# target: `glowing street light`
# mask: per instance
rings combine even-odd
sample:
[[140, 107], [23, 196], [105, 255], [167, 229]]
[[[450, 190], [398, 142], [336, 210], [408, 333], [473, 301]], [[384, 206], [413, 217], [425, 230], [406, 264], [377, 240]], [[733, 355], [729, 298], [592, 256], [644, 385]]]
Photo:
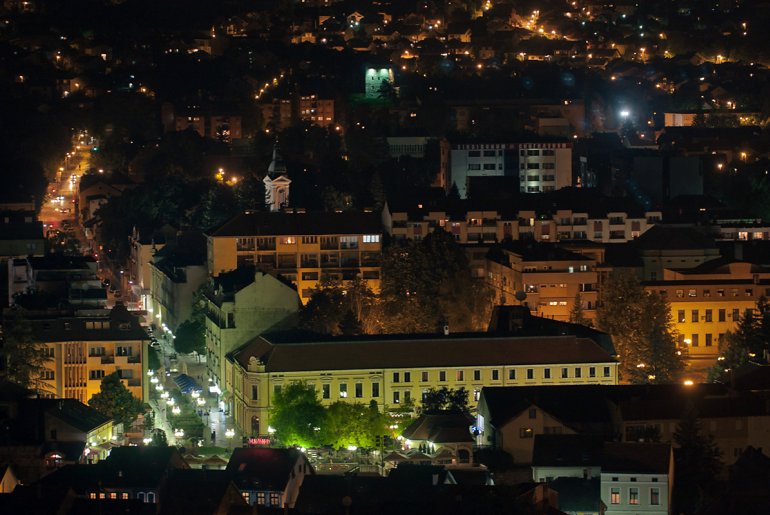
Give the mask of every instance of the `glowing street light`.
[[174, 406], [172, 409], [172, 413], [175, 415], [179, 415], [181, 412], [181, 410], [179, 406]]

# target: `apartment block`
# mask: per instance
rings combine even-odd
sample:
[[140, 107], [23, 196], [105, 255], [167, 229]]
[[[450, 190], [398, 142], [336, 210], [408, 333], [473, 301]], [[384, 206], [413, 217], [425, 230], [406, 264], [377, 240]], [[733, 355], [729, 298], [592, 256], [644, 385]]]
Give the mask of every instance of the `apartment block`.
[[249, 211], [238, 215], [208, 233], [208, 273], [215, 276], [242, 266], [253, 265], [262, 270], [276, 272], [295, 285], [303, 303], [307, 301], [321, 280], [348, 281], [358, 278], [363, 279], [373, 291], [379, 291], [381, 250], [382, 246], [380, 215], [368, 212], [307, 212], [297, 209], [292, 211], [274, 212]]

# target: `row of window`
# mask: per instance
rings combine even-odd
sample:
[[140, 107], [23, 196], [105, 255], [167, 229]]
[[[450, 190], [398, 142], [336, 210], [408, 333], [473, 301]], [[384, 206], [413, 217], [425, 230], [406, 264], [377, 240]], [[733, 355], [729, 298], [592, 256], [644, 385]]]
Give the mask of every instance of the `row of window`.
[[[545, 379], [552, 379], [556, 376], [550, 367], [542, 368], [542, 373], [540, 377], [536, 377], [536, 368], [527, 368], [525, 374], [526, 380]], [[564, 379], [573, 378], [579, 379], [584, 377], [584, 367], [574, 367], [570, 373], [570, 367], [561, 367], [560, 377]], [[393, 384], [412, 383], [412, 372], [393, 372]], [[356, 382], [353, 386], [353, 398], [364, 398], [364, 383]], [[454, 375], [455, 382], [463, 382], [470, 379], [465, 370], [455, 370]], [[339, 389], [338, 393], [340, 398], [347, 398], [351, 395], [347, 383], [339, 383]], [[328, 382], [321, 385], [321, 395], [323, 399], [331, 399], [331, 386]], [[381, 389], [379, 382], [372, 382], [370, 393], [371, 398], [379, 398]], [[501, 381], [501, 370], [494, 369], [490, 371], [491, 381]], [[592, 378], [598, 377], [597, 367], [589, 366], [585, 377]], [[474, 370], [472, 374], [472, 381], [482, 381], [482, 370]], [[517, 380], [517, 369], [508, 369], [508, 380], [512, 381]], [[438, 382], [447, 382], [447, 371], [438, 371]], [[611, 376], [611, 367], [605, 365], [602, 369], [602, 377], [607, 378]], [[254, 401], [259, 399], [258, 386], [253, 384], [251, 397]], [[429, 372], [425, 371], [420, 374], [420, 382], [429, 382]], [[281, 393], [282, 385], [274, 385], [274, 394]], [[410, 397], [410, 392], [404, 391], [405, 396]]]
[[[128, 492], [89, 492], [89, 499], [106, 499], [115, 500], [119, 499], [123, 500], [127, 500], [131, 497]], [[156, 496], [154, 492], [138, 492], [136, 495], [136, 499], [147, 503], [156, 503]]]
[[[704, 312], [703, 317], [700, 316], [700, 309], [692, 309], [690, 313], [690, 323], [698, 323], [702, 321], [709, 323], [713, 322], [713, 309], [705, 309]], [[727, 309], [717, 309], [717, 322], [726, 322], [727, 314]], [[686, 310], [677, 310], [677, 323], [687, 323]], [[733, 322], [738, 322], [741, 314], [739, 308], [732, 308], [730, 316]], [[746, 308], [744, 311], [744, 316], [751, 317], [753, 313], [753, 308]]]
[[[715, 296], [720, 297], [730, 296], [731, 297], [738, 297], [742, 295], [748, 297], [752, 297], [754, 294], [754, 288], [744, 288], [742, 292], [740, 288], [732, 288], [728, 289], [722, 288], [715, 289]], [[686, 296], [691, 298], [698, 297], [698, 290], [694, 288], [691, 288], [687, 290]], [[685, 289], [678, 289], [674, 292], [677, 298], [685, 298]], [[711, 297], [711, 289], [703, 288], [702, 293], [702, 297]], [[660, 290], [661, 295], [667, 295], [667, 290]], [[765, 295], [770, 294], [770, 287], [765, 290]]]
[[540, 163], [534, 162], [536, 163], [520, 163], [520, 170], [537, 170], [541, 169], [549, 170], [553, 170], [556, 168], [555, 163]]
[[[627, 493], [627, 504], [632, 505], [640, 505], [640, 489], [637, 487], [629, 487]], [[612, 487], [610, 493], [610, 504], [615, 505], [621, 505], [623, 500], [620, 487]], [[660, 489], [657, 487], [652, 487], [649, 492], [649, 505], [655, 506], [660, 505]]]

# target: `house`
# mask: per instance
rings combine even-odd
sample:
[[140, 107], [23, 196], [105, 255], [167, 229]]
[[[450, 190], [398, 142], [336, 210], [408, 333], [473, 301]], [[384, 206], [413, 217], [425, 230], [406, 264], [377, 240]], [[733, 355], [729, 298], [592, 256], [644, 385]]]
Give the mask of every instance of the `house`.
[[599, 477], [601, 470], [601, 464], [604, 441], [602, 437], [597, 435], [569, 434], [537, 434], [534, 439], [532, 466], [533, 480], [537, 482], [550, 481], [556, 478], [573, 478], [590, 479]]
[[422, 414], [403, 430], [401, 436], [405, 439], [407, 448], [423, 449], [427, 452], [434, 454], [434, 461], [441, 461], [445, 464], [454, 464], [471, 465], [473, 461], [473, 446], [474, 440], [471, 434], [470, 429], [474, 421], [472, 416], [459, 412], [436, 412]]
[[93, 463], [106, 458], [113, 445], [113, 420], [74, 399], [40, 399], [18, 398], [7, 402], [0, 414], [0, 462], [8, 463], [13, 466], [15, 477], [26, 483], [36, 480], [68, 464]]
[[674, 483], [674, 461], [672, 447], [667, 444], [606, 442], [604, 445], [601, 475], [601, 500], [607, 506], [606, 515], [619, 515], [643, 513], [653, 515], [666, 515], [670, 514], [672, 494]]
[[159, 229], [133, 227], [129, 240], [130, 250], [128, 272], [128, 280], [137, 297], [141, 299], [144, 310], [148, 306], [147, 297], [150, 293], [152, 273], [150, 267], [154, 255], [168, 243], [176, 239], [176, 229], [169, 225], [165, 225]]
[[39, 484], [41, 488], [58, 486], [71, 489], [77, 499], [85, 501], [99, 501], [103, 504], [133, 502], [140, 504], [156, 505], [156, 510], [162, 510], [166, 499], [172, 497], [168, 491], [169, 480], [175, 470], [189, 468], [175, 447], [132, 446], [114, 448], [107, 459], [93, 465], [67, 465], [44, 478]]
[[[607, 399], [607, 393], [604, 387], [596, 385], [587, 386], [561, 386], [556, 388], [539, 386], [524, 388], [484, 387], [479, 400], [476, 426], [478, 431], [477, 443], [504, 450], [512, 456], [515, 463], [532, 464], [535, 435], [571, 435], [575, 434], [590, 435], [603, 438], [612, 438], [617, 432], [614, 407]], [[569, 377], [572, 371], [570, 367], [563, 366], [556, 368], [555, 375], [560, 373]]]
[[226, 473], [235, 484], [245, 500], [251, 505], [260, 508], [294, 508], [301, 487], [306, 476], [311, 476], [316, 473], [303, 453], [293, 448], [284, 449], [270, 448], [238, 448], [234, 450], [226, 469]]

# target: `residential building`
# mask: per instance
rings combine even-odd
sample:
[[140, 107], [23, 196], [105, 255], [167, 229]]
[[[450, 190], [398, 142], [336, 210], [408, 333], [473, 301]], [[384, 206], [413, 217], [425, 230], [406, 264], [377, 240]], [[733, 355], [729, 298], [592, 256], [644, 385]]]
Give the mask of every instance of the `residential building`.
[[158, 230], [134, 227], [129, 238], [129, 244], [130, 250], [127, 279], [132, 290], [140, 300], [143, 310], [150, 306], [149, 298], [151, 294], [152, 274], [151, 265], [154, 255], [168, 243], [176, 238], [176, 230], [168, 224]]
[[14, 303], [14, 295], [18, 293], [33, 292], [39, 293], [48, 298], [54, 305], [63, 301], [69, 301], [72, 305], [96, 308], [106, 307], [106, 291], [97, 276], [97, 263], [92, 256], [68, 256], [61, 254], [51, 254], [43, 256], [12, 259], [8, 263], [9, 285], [9, 305]]
[[558, 478], [577, 478], [586, 479], [599, 478], [601, 471], [604, 442], [602, 436], [594, 435], [571, 434], [536, 434], [534, 438], [532, 461], [532, 479], [536, 482], [549, 482]]
[[540, 243], [532, 241], [506, 241], [494, 247], [487, 255], [485, 276], [488, 284], [494, 289], [497, 304], [503, 305], [520, 303], [531, 308], [535, 315], [564, 321], [568, 321], [578, 295], [584, 315], [589, 320], [595, 320], [598, 294], [596, 264], [595, 258], [577, 252], [573, 252], [554, 243]]
[[177, 108], [169, 103], [165, 103], [161, 109], [161, 116], [165, 132], [180, 132], [188, 130], [192, 130], [204, 138], [209, 138], [228, 143], [243, 138], [242, 129], [242, 117], [225, 109], [214, 106], [202, 107], [198, 105], [189, 105], [182, 108]]
[[16, 211], [0, 211], [0, 266], [4, 265], [8, 259], [23, 258], [29, 256], [41, 256], [45, 254], [43, 225], [37, 218], [34, 212]]
[[452, 146], [450, 162], [451, 170], [450, 174], [451, 180], [457, 187], [461, 198], [467, 197], [467, 177], [488, 176], [511, 176], [518, 177], [520, 182], [519, 191], [523, 193], [536, 193], [553, 191], [572, 185], [572, 144], [565, 141], [550, 142], [482, 143], [456, 144]]
[[290, 509], [294, 508], [303, 482], [306, 476], [313, 476], [315, 472], [305, 455], [295, 448], [282, 449], [272, 448], [238, 448], [233, 451], [226, 472], [236, 485], [249, 505], [254, 506], [258, 509], [267, 508]]
[[671, 502], [674, 483], [674, 457], [670, 444], [605, 442], [603, 450], [601, 477], [601, 498], [606, 508], [605, 515], [637, 514], [642, 513], [653, 515], [669, 515], [671, 511]]
[[296, 327], [297, 321], [297, 314], [301, 305], [296, 289], [284, 280], [268, 273], [244, 266], [213, 278], [204, 292], [206, 317], [205, 326], [207, 368], [211, 387], [216, 393], [230, 392], [221, 406], [234, 415], [237, 421], [242, 420], [242, 411], [236, 410], [233, 414], [233, 395], [242, 395], [242, 390], [234, 391], [233, 385], [226, 381], [225, 369], [226, 355], [263, 332]]
[[430, 388], [464, 388], [469, 391], [469, 407], [474, 410], [483, 386], [583, 384], [617, 384], [617, 362], [607, 350], [590, 338], [569, 335], [544, 337], [541, 332], [522, 329], [518, 336], [482, 333], [443, 336], [411, 335], [354, 338], [310, 338], [288, 334], [261, 335], [228, 355], [225, 364], [226, 381], [232, 381], [236, 425], [246, 434], [265, 434], [268, 426], [268, 413], [275, 393], [293, 381], [305, 381], [316, 389], [323, 404], [349, 399], [366, 405], [374, 401], [380, 408], [418, 402]]
[[165, 325], [174, 333], [180, 324], [189, 319], [192, 313], [194, 294], [208, 279], [206, 264], [206, 241], [203, 233], [190, 231], [179, 235], [175, 241], [156, 252], [149, 267], [151, 272], [151, 285], [150, 292], [151, 302], [147, 307], [147, 312], [153, 316], [152, 322], [159, 326]]
[[16, 477], [27, 484], [68, 464], [83, 463], [95, 463], [106, 458], [113, 444], [114, 435], [113, 420], [90, 407], [74, 399], [16, 398], [5, 404], [4, 409], [0, 414], [0, 461], [12, 464]]
[[295, 284], [303, 303], [308, 301], [313, 291], [322, 279], [349, 281], [357, 278], [362, 279], [372, 291], [379, 291], [381, 246], [381, 226], [378, 214], [366, 212], [306, 212], [301, 209], [291, 212], [266, 212], [250, 211], [237, 215], [208, 233], [208, 269], [210, 274], [215, 276], [245, 265], [254, 265], [263, 270], [276, 272]]
[[646, 281], [657, 281], [664, 277], [664, 269], [690, 269], [712, 260], [720, 257], [719, 249], [711, 237], [691, 227], [678, 227], [659, 224], [640, 235], [632, 244], [643, 264], [642, 279]]
[[365, 98], [370, 99], [377, 99], [381, 98], [384, 86], [393, 88], [395, 81], [394, 71], [389, 63], [388, 65], [372, 66], [367, 66], [364, 78], [364, 86]]
[[488, 245], [507, 239], [517, 240], [529, 238], [539, 241], [557, 242], [565, 240], [576, 240], [600, 243], [624, 243], [639, 237], [661, 220], [663, 214], [659, 211], [647, 211], [634, 207], [631, 203], [601, 196], [592, 191], [569, 188], [551, 194], [527, 195], [517, 199], [513, 209], [511, 200], [476, 200], [452, 201], [445, 199], [388, 199], [382, 214], [383, 229], [395, 239], [420, 239], [436, 228], [442, 228], [453, 235], [460, 244]]
[[[112, 310], [87, 310], [80, 312], [29, 313], [27, 317], [35, 341], [44, 345], [44, 351], [48, 359], [39, 382], [42, 395], [57, 398], [73, 398], [85, 403], [100, 390], [101, 380], [116, 371], [130, 392], [142, 401], [148, 399], [148, 386], [146, 381], [147, 363], [146, 356], [149, 337], [135, 316], [129, 313], [123, 304], [118, 303]], [[14, 324], [13, 314], [6, 311], [4, 323]]]
[[671, 308], [672, 320], [682, 343], [687, 344], [689, 360], [697, 371], [702, 372], [714, 365], [720, 354], [720, 343], [726, 332], [735, 330], [741, 316], [753, 312], [760, 297], [770, 296], [770, 268], [750, 263], [723, 258], [713, 259], [693, 268], [683, 269], [664, 269], [659, 281], [645, 281], [644, 286], [647, 291], [659, 292], [667, 298]]
[[315, 93], [308, 95], [304, 95], [299, 97], [299, 109], [300, 119], [304, 121], [308, 121], [315, 125], [326, 127], [335, 123], [335, 102], [333, 98], [320, 98]]

